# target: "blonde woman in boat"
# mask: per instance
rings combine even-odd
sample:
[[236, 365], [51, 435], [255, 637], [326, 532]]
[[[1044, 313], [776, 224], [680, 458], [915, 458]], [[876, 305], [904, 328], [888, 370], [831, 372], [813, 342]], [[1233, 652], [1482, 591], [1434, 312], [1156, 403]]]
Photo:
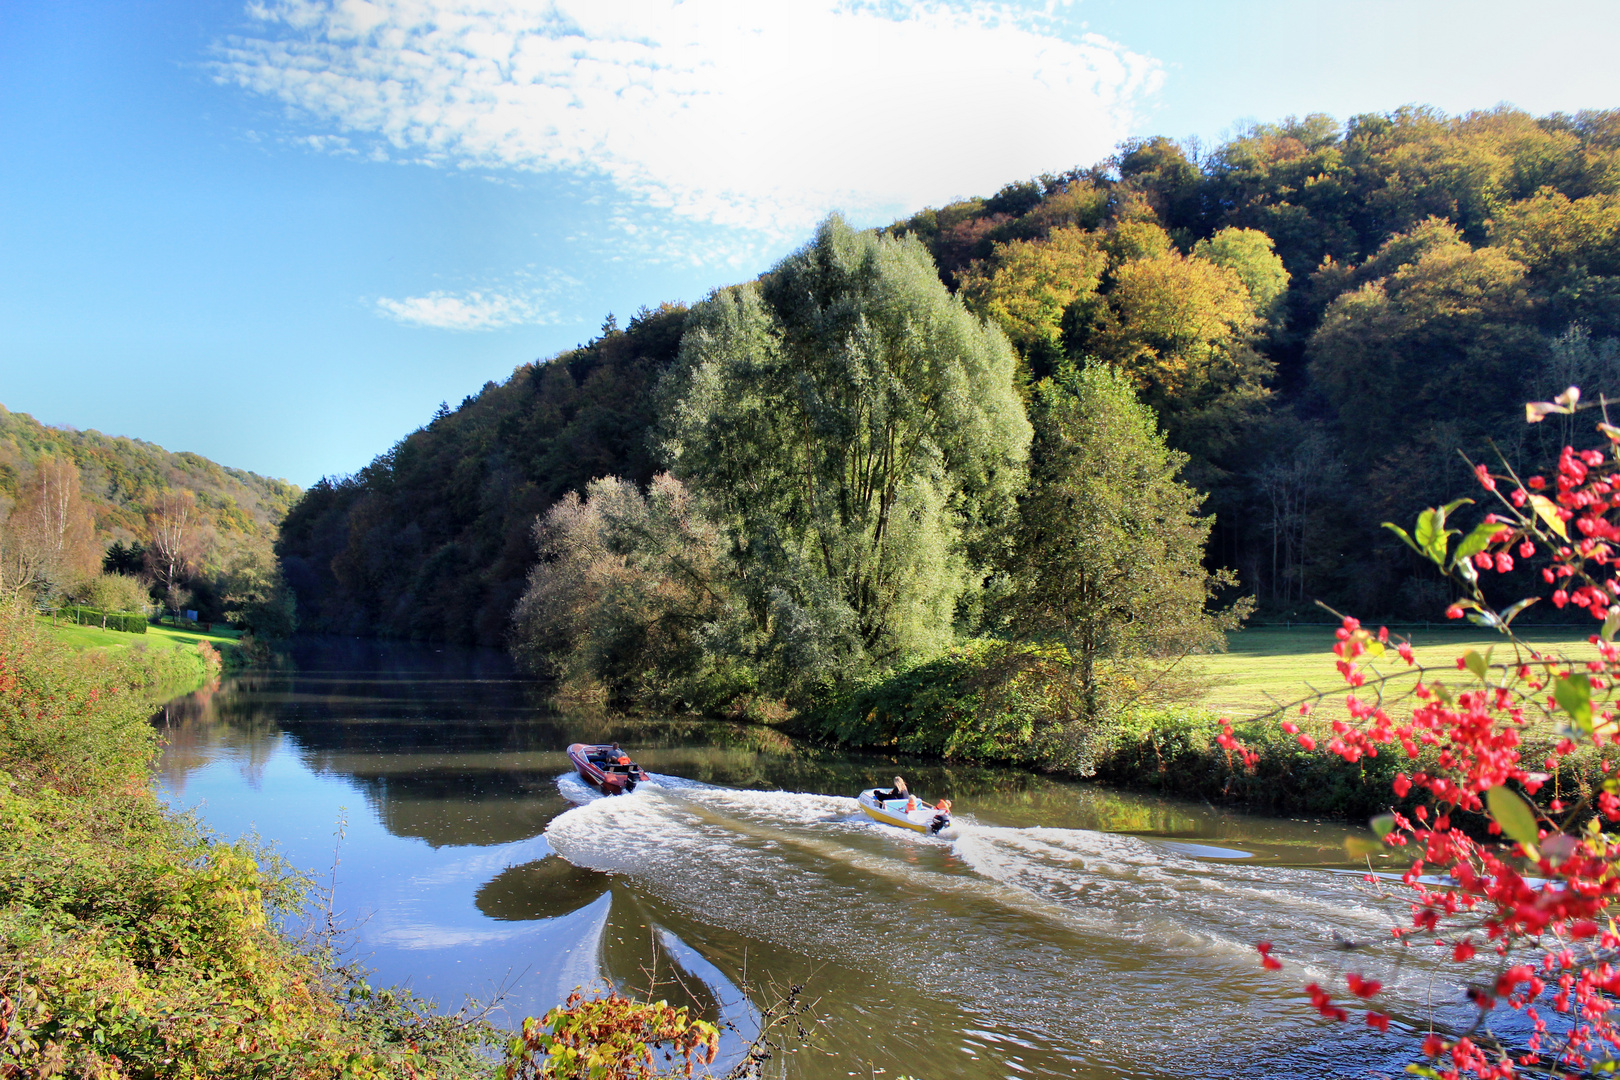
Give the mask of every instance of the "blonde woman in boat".
[[873, 793], [875, 798], [880, 802], [910, 798], [911, 794], [903, 777], [894, 776], [894, 789], [887, 791], [880, 789], [875, 789]]

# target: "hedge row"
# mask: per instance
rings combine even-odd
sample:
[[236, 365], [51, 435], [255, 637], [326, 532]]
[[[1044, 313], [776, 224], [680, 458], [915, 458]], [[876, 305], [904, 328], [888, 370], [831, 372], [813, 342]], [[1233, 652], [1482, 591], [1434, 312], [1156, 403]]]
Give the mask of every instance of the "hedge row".
[[96, 626], [133, 634], [146, 634], [148, 621], [144, 614], [123, 612], [103, 612], [92, 608], [75, 606], [61, 609], [61, 616], [70, 619], [79, 625]]

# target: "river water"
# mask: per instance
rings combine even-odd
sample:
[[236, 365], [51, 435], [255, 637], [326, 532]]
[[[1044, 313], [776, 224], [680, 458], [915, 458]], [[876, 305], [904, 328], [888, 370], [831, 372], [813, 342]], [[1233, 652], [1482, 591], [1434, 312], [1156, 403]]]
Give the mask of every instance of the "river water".
[[[1406, 904], [1347, 863], [1342, 825], [1236, 815], [1202, 804], [1139, 796], [1002, 769], [963, 768], [806, 748], [769, 729], [729, 724], [556, 716], [497, 652], [358, 642], [302, 643], [288, 671], [245, 673], [168, 706], [161, 778], [166, 797], [227, 837], [255, 833], [333, 890], [350, 949], [386, 983], [404, 984], [453, 1008], [467, 996], [501, 999], [497, 1019], [511, 1024], [560, 1002], [574, 987], [647, 986], [730, 1026], [723, 1053], [734, 1056], [783, 986], [802, 982], [811, 1010], [808, 1040], [792, 1040], [769, 1068], [791, 1078], [1185, 1077], [1398, 1075], [1432, 1020], [1459, 1022], [1464, 1014], [1389, 937]], [[906, 833], [866, 820], [850, 796], [900, 772], [927, 798], [953, 798], [956, 823], [938, 838]], [[1388, 1035], [1314, 1019], [1300, 987], [1314, 978], [1341, 995], [1348, 970], [1384, 979], [1395, 1023]], [[618, 740], [655, 776], [631, 795], [602, 799], [570, 774], [565, 745]], [[1268, 938], [1290, 962], [1283, 972], [1262, 971], [1253, 943]]]

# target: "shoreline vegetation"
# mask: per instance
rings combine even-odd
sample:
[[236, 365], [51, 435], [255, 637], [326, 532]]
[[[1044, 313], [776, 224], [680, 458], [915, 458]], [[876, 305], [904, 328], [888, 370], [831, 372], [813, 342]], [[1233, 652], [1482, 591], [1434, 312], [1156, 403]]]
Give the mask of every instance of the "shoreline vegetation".
[[[175, 633], [170, 647], [95, 648], [87, 641], [68, 643], [27, 615], [0, 609], [0, 1013], [0, 1074], [9, 1076], [352, 1077], [467, 1075], [488, 1073], [488, 1029], [476, 1013], [437, 1015], [431, 1002], [366, 985], [361, 971], [338, 963], [333, 930], [310, 905], [310, 883], [251, 840], [225, 841], [206, 832], [191, 816], [170, 812], [157, 799], [150, 769], [159, 741], [149, 717], [171, 694], [214, 681], [223, 667], [220, 652], [206, 635]], [[306, 919], [310, 929], [296, 938], [282, 929]]]
[[[1326, 744], [1334, 717], [1343, 718], [1341, 683], [1333, 666], [1334, 624], [1297, 622], [1288, 627], [1256, 627], [1231, 634], [1227, 651], [1184, 658], [1175, 691], [1188, 699], [1126, 706], [1093, 723], [1074, 718], [1061, 688], [1067, 665], [1062, 648], [977, 641], [823, 702], [780, 724], [789, 734], [826, 746], [922, 756], [967, 764], [1018, 766], [1120, 788], [1207, 801], [1250, 813], [1366, 820], [1400, 804], [1389, 795], [1396, 774], [1434, 763], [1389, 752], [1353, 763], [1306, 749], [1279, 722], [1293, 718], [1303, 732]], [[1503, 640], [1484, 630], [1439, 623], [1393, 628], [1392, 637], [1411, 636], [1418, 665], [1448, 666], [1468, 647], [1484, 649]], [[1563, 758], [1540, 794], [1541, 801], [1591, 794], [1609, 774], [1599, 754], [1585, 750]], [[1579, 660], [1597, 657], [1581, 625], [1524, 628], [1519, 635], [1531, 644]], [[1521, 752], [1527, 761], [1542, 762], [1559, 740], [1555, 731], [1525, 730]], [[1225, 717], [1258, 760], [1248, 769], [1218, 743]], [[1313, 687], [1328, 693], [1309, 720], [1281, 707], [1312, 696]]]

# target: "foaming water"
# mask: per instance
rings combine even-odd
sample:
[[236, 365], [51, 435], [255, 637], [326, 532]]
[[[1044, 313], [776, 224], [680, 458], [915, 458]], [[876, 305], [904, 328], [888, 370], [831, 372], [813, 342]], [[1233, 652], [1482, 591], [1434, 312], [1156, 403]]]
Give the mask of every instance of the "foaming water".
[[[1367, 882], [1345, 862], [1342, 826], [1233, 815], [1209, 807], [995, 769], [966, 768], [801, 747], [769, 728], [686, 721], [557, 716], [542, 709], [498, 655], [357, 643], [305, 647], [294, 671], [246, 674], [167, 709], [161, 778], [168, 798], [229, 836], [253, 830], [335, 888], [356, 957], [376, 968], [376, 982], [406, 984], [451, 1005], [505, 991], [501, 1016], [512, 1024], [561, 1002], [574, 987], [647, 988], [728, 1027], [721, 1064], [734, 1060], [786, 986], [804, 984], [810, 1039], [785, 1045], [769, 1067], [792, 1079], [1080, 1077], [1398, 1076], [1432, 1015], [1427, 967], [1392, 944], [1387, 928], [1407, 912], [1397, 884]], [[1383, 981], [1396, 1024], [1389, 1037], [1314, 1020], [1301, 989], [1311, 979], [1340, 990], [1350, 969]], [[935, 837], [873, 823], [850, 797], [900, 771], [918, 791], [955, 801], [954, 825]], [[570, 773], [564, 747], [573, 742], [621, 742], [653, 775], [630, 795], [604, 797]], [[1289, 967], [1265, 973], [1253, 946], [1270, 939]], [[1461, 1017], [1453, 1001], [1432, 1010], [1442, 1024]]]
[[[720, 924], [783, 950], [870, 976], [864, 984], [881, 990], [895, 977], [988, 1030], [1023, 1032], [1032, 1037], [1009, 1045], [1040, 1049], [1038, 1069], [1076, 1053], [1105, 1071], [1133, 1071], [1135, 1054], [1157, 1059], [1153, 1075], [1227, 1075], [1234, 1061], [1274, 1061], [1280, 1034], [1296, 1064], [1333, 1059], [1345, 1049], [1337, 1030], [1327, 1041], [1297, 1003], [1303, 982], [1340, 980], [1347, 967], [1386, 981], [1386, 1006], [1415, 1015], [1426, 1012], [1430, 987], [1426, 971], [1396, 962], [1398, 950], [1386, 945], [1392, 910], [1385, 897], [1359, 876], [1254, 863], [1250, 852], [1065, 828], [995, 826], [960, 817], [938, 838], [908, 833], [866, 819], [853, 799], [829, 795], [735, 790], [655, 776], [631, 795], [589, 800], [552, 820], [544, 836], [554, 851], [574, 865], [622, 876], [701, 922]], [[1253, 943], [1264, 938], [1305, 963], [1278, 977], [1261, 971]], [[1398, 1037], [1378, 1044], [1382, 1055], [1411, 1053]]]

